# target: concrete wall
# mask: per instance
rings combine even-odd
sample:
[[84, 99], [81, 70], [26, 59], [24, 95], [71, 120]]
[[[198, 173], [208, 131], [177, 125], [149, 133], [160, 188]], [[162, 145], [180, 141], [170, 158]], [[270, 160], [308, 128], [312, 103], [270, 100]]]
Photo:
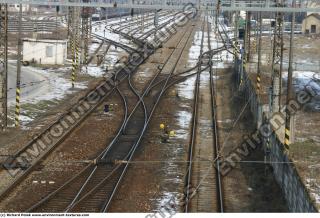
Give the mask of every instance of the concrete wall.
[[[32, 62], [33, 60], [38, 64], [46, 64], [51, 65], [56, 64], [61, 65], [65, 64], [65, 63], [67, 56], [67, 42], [59, 42], [55, 43], [54, 40], [53, 40], [45, 42], [46, 41], [23, 41], [23, 61], [28, 61]], [[48, 53], [48, 49], [52, 51], [49, 55]]]
[[[263, 146], [270, 145], [270, 162], [275, 162], [271, 164], [274, 171], [274, 175], [283, 192], [289, 208], [291, 212], [317, 212], [317, 210], [311, 199], [309, 194], [295, 167], [293, 163], [286, 163], [288, 162], [292, 162], [284, 152], [284, 146], [279, 140], [274, 132], [273, 133], [268, 141], [265, 137], [263, 141]], [[245, 71], [243, 71], [242, 77], [240, 76], [238, 69], [235, 70], [236, 75], [235, 76], [236, 80], [241, 81], [242, 78], [242, 83], [243, 85], [238, 88], [243, 91], [245, 99], [249, 102], [250, 109], [253, 114], [254, 118], [254, 122], [256, 122], [258, 129], [262, 123], [268, 123], [265, 113], [263, 111], [263, 107], [260, 102], [259, 98], [256, 93], [255, 88], [251, 81], [248, 77]], [[287, 162], [283, 164], [277, 164], [277, 162], [285, 162]], [[235, 68], [240, 69], [242, 68], [238, 66]]]

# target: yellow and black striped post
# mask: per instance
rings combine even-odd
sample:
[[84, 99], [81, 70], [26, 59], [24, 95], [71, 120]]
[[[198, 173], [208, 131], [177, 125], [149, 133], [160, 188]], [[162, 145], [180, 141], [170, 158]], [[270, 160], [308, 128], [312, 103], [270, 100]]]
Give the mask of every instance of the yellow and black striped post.
[[72, 37], [71, 47], [72, 49], [72, 72], [71, 79], [72, 83], [72, 87], [73, 89], [75, 85], [74, 82], [75, 84], [75, 80], [76, 68], [77, 68], [76, 65], [75, 49], [75, 37]]
[[260, 74], [257, 74], [257, 79], [256, 83], [257, 81], [256, 87], [257, 85], [257, 93], [259, 94], [260, 93], [261, 85], [261, 78]]
[[79, 9], [75, 9], [73, 10], [72, 23], [72, 43], [71, 41], [72, 49], [72, 76], [71, 74], [72, 88], [74, 88], [75, 87], [76, 73], [78, 69], [79, 63], [79, 36], [78, 38], [79, 32], [79, 21], [77, 15], [79, 11]]
[[15, 126], [18, 127], [19, 127], [20, 117], [20, 95], [21, 91], [20, 84], [18, 85], [17, 83], [16, 92], [16, 101], [15, 116]]
[[244, 53], [244, 56], [242, 58], [242, 67], [241, 71], [242, 69], [240, 81], [240, 87], [243, 83], [243, 76], [245, 71], [246, 73], [246, 65], [247, 67], [246, 63], [247, 65], [246, 56]]
[[288, 121], [286, 121], [286, 123], [289, 122], [289, 125], [286, 125], [285, 130], [285, 138], [284, 143], [286, 151], [287, 150], [289, 150], [290, 140], [290, 120]]
[[235, 55], [235, 59], [238, 60], [240, 52], [238, 48], [238, 42], [237, 41], [233, 43], [234, 53]]
[[22, 53], [22, 31], [21, 33], [22, 25], [22, 4], [20, 4], [19, 14], [18, 29], [19, 27], [18, 36], [18, 43], [17, 62], [17, 69], [16, 88], [16, 101], [15, 120], [15, 126], [18, 127], [19, 127], [20, 117], [20, 110], [21, 84], [21, 71]]
[[89, 35], [88, 37], [89, 33], [89, 30], [88, 25], [85, 29], [85, 35], [84, 50], [84, 63], [86, 68], [86, 72], [87, 72], [88, 52], [88, 43]]
[[88, 64], [89, 46], [89, 34], [91, 26], [90, 25], [90, 8], [86, 7], [85, 6], [82, 10], [82, 32], [83, 50], [83, 58], [82, 63], [83, 63], [85, 67], [85, 71], [87, 74], [88, 68]]
[[257, 75], [257, 79], [256, 84], [257, 94], [259, 94], [261, 89], [261, 63], [262, 47], [262, 14], [263, 13], [259, 12], [259, 36], [257, 41], [258, 43], [258, 58]]
[[76, 68], [75, 75], [74, 75], [76, 78], [76, 74], [79, 69], [80, 65], [80, 39], [79, 29], [77, 29], [75, 43], [76, 43], [75, 48], [75, 52]]

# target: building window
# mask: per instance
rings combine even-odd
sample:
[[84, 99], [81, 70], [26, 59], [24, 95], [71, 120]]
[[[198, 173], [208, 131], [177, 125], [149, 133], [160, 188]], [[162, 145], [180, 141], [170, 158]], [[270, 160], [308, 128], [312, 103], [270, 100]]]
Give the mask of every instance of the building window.
[[53, 57], [53, 46], [46, 46], [46, 57]]
[[311, 25], [311, 33], [316, 33], [316, 25]]

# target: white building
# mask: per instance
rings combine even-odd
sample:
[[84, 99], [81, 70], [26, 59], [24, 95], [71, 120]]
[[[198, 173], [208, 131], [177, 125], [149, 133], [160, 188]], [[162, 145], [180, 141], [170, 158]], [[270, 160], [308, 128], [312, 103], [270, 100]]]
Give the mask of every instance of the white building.
[[[20, 8], [20, 4], [9, 4], [8, 7], [8, 11], [11, 12], [19, 12]], [[26, 12], [30, 10], [30, 6], [29, 5], [23, 4], [22, 7], [22, 12]]]
[[55, 64], [60, 65], [64, 65], [66, 61], [67, 57], [67, 40], [60, 40], [38, 39], [31, 39], [27, 38], [29, 39], [23, 39], [23, 61], [33, 62], [34, 63], [48, 65], [53, 65]]

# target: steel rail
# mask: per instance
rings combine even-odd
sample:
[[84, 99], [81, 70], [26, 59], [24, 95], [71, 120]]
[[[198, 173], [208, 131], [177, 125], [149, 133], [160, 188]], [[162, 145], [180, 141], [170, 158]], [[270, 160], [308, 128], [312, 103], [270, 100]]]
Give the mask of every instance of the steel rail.
[[[36, 209], [38, 207], [43, 203], [50, 198], [51, 198], [56, 194], [57, 194], [58, 191], [56, 191], [56, 192], [49, 195], [48, 197], [44, 199], [33, 207], [28, 210], [29, 211]], [[77, 177], [72, 178], [74, 179], [67, 181], [70, 182]], [[63, 188], [62, 186], [59, 190], [63, 189]], [[66, 187], [67, 184], [66, 183], [64, 187]], [[86, 171], [84, 170], [83, 170], [82, 173]], [[104, 155], [105, 153], [107, 151], [104, 151]], [[89, 165], [86, 169], [90, 167]], [[110, 148], [109, 146], [108, 148]]]
[[[187, 174], [185, 178], [186, 179], [185, 184], [185, 191], [186, 189], [185, 199], [184, 212], [189, 212], [191, 191], [190, 189], [192, 177], [193, 157], [194, 150], [196, 139], [196, 135], [198, 115], [198, 104], [200, 85], [200, 79], [201, 69], [202, 65], [200, 64], [199, 63], [196, 76], [195, 87], [193, 105], [192, 119], [191, 128], [191, 132], [189, 145], [188, 152], [188, 167]], [[204, 30], [205, 24], [205, 17], [204, 19], [201, 29], [202, 33], [200, 53], [199, 59], [202, 56], [203, 52], [204, 36], [205, 34]], [[201, 59], [200, 62], [201, 64]]]
[[136, 53], [140, 53], [142, 52], [138, 50], [129, 46], [123, 44], [107, 38], [94, 33], [91, 33], [92, 36], [98, 39], [109, 43], [113, 45], [121, 48], [129, 53], [135, 52]]
[[[219, 135], [217, 121], [217, 110], [216, 112], [217, 107], [215, 89], [214, 83], [213, 76], [212, 62], [213, 54], [210, 54], [209, 56], [210, 60], [209, 63], [210, 84], [211, 112], [212, 116], [213, 132], [214, 139], [213, 142], [215, 163], [216, 181], [216, 188], [218, 191], [217, 197], [218, 207], [219, 212], [224, 212], [224, 204], [223, 191], [221, 174], [220, 169], [220, 158], [219, 151], [220, 153]], [[210, 36], [211, 30], [209, 23], [208, 26], [207, 31], [208, 47], [210, 51], [211, 49], [211, 40]]]
[[[122, 172], [119, 179], [114, 188], [109, 199], [106, 199], [106, 201], [102, 210], [102, 212], [106, 212], [108, 209], [119, 186], [126, 172], [129, 165], [129, 163], [133, 156], [143, 137], [147, 129], [149, 123], [157, 105], [158, 105], [159, 101], [163, 94], [167, 83], [166, 83], [161, 90], [158, 97], [149, 114], [148, 118], [144, 127], [141, 133], [136, 142], [133, 146], [131, 151], [128, 154], [129, 156]], [[181, 51], [179, 55], [179, 57], [176, 62], [172, 69], [167, 78], [167, 82], [171, 76], [174, 72], [176, 68], [177, 64], [181, 58], [182, 54], [187, 43], [186, 43]], [[191, 30], [190, 33], [187, 39], [188, 41], [190, 37], [192, 32]], [[178, 45], [179, 44], [180, 44], [183, 38], [183, 36], [179, 41]], [[167, 61], [168, 63], [169, 59], [168, 57]], [[149, 89], [148, 87], [147, 92]]]
[[[84, 95], [87, 96], [77, 103], [72, 106], [70, 110], [59, 117], [56, 122], [53, 123], [37, 136], [27, 144], [19, 150], [3, 164], [3, 165], [6, 170], [10, 164], [18, 157], [22, 154], [31, 146], [35, 144], [39, 140], [46, 134], [62, 120], [73, 112], [73, 110], [85, 102], [85, 99], [95, 93], [100, 93], [99, 91], [100, 87], [104, 87], [107, 83], [109, 87], [111, 87], [99, 101], [95, 105], [91, 106], [89, 110], [85, 112], [85, 114], [78, 119], [76, 121], [63, 135], [63, 136], [56, 140], [52, 145], [50, 144], [49, 148], [43, 153], [38, 157], [33, 160], [30, 166], [29, 166], [18, 174], [9, 185], [9, 186], [4, 189], [0, 194], [0, 201], [13, 189], [33, 170], [35, 166], [54, 150], [56, 146], [62, 143], [73, 131], [75, 129], [79, 126], [79, 124], [83, 122], [111, 93], [117, 88], [111, 84], [110, 85], [110, 81], [104, 81], [98, 85], [95, 89], [89, 91]], [[127, 76], [127, 74], [123, 74], [121, 79], [117, 80], [117, 85], [123, 82]], [[129, 70], [133, 72], [136, 70], [138, 66], [134, 66], [134, 68]], [[117, 73], [118, 75], [121, 71], [121, 68]], [[145, 57], [142, 62], [144, 62], [147, 58]], [[117, 42], [116, 44], [120, 46]]]

